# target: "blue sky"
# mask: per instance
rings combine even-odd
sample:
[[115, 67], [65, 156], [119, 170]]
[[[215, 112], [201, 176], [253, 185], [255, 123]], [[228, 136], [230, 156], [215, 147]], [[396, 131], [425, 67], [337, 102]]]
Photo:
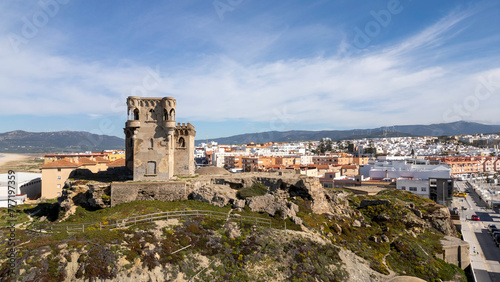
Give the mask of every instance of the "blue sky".
[[500, 1], [415, 1], [408, 0], [360, 1], [265, 1], [261, 0], [109, 1], [46, 0], [32, 1], [8, 0], [0, 2], [0, 132], [15, 130], [40, 131], [79, 130], [122, 137], [126, 114], [126, 96], [164, 97], [169, 96], [177, 98], [177, 121], [195, 124], [198, 139], [221, 137], [242, 133], [302, 129], [311, 130], [365, 128], [394, 125], [439, 123], [465, 120], [500, 125], [500, 44]]

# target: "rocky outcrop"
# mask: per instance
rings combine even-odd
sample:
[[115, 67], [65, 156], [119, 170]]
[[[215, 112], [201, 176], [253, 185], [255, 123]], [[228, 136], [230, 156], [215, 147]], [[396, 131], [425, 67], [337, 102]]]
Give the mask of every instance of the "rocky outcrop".
[[[222, 207], [237, 202], [236, 193], [235, 191], [227, 186], [223, 185], [205, 185], [195, 189], [189, 196], [190, 199], [207, 202], [215, 206]], [[239, 201], [238, 203], [240, 206], [241, 204]]]
[[62, 211], [68, 211], [74, 206], [80, 206], [91, 209], [100, 209], [110, 207], [110, 187], [109, 183], [91, 182], [87, 184], [78, 184], [78, 181], [72, 184], [70, 189], [66, 190], [62, 197], [59, 200]]
[[246, 204], [252, 211], [259, 212], [265, 212], [273, 216], [278, 212], [282, 213], [281, 214], [281, 219], [291, 218], [296, 224], [301, 224], [302, 220], [295, 215], [298, 211], [298, 207], [296, 204], [286, 201], [278, 201], [274, 196], [270, 194], [265, 194], [267, 195], [253, 197], [246, 199]]
[[454, 226], [451, 221], [450, 213], [448, 208], [444, 206], [439, 206], [438, 208], [431, 212], [423, 214], [423, 219], [425, 219], [432, 227], [446, 235], [452, 236], [456, 236], [456, 230]]

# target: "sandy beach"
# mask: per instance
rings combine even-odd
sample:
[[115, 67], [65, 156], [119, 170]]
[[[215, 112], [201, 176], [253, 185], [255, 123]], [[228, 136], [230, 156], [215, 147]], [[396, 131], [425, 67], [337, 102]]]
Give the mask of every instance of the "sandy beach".
[[0, 153], [0, 155], [3, 157], [0, 157], [0, 168], [3, 168], [7, 163], [15, 161], [19, 161], [24, 160], [30, 158], [30, 156], [26, 155], [18, 154], [4, 153]]

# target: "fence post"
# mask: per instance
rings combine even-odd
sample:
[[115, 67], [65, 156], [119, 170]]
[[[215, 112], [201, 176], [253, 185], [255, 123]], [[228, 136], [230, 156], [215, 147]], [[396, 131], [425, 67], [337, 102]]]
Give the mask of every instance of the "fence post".
[[101, 222], [99, 222], [99, 229], [101, 232]]
[[84, 224], [82, 224], [82, 232], [86, 231], [84, 229]]

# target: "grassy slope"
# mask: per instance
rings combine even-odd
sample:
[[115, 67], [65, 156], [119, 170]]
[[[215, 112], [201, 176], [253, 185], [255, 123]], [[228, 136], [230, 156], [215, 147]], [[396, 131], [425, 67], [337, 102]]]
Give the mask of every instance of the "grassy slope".
[[[264, 270], [261, 278], [274, 279], [276, 270], [290, 269], [286, 275], [287, 279], [309, 279], [313, 277], [320, 278], [328, 271], [328, 265], [338, 264], [338, 247], [349, 249], [367, 260], [373, 269], [382, 273], [388, 273], [388, 267], [398, 273], [417, 276], [427, 280], [438, 279], [449, 280], [457, 274], [465, 277], [460, 269], [435, 258], [434, 254], [440, 252], [440, 243], [441, 235], [432, 230], [414, 237], [406, 232], [406, 227], [400, 221], [407, 211], [401, 201], [414, 203], [415, 207], [425, 213], [434, 205], [427, 205], [427, 200], [409, 193], [393, 192], [370, 197], [350, 196], [351, 207], [359, 211], [357, 218], [329, 218], [325, 216], [312, 214], [308, 208], [308, 202], [300, 198], [293, 201], [301, 207], [298, 216], [304, 220], [304, 225], [331, 241], [333, 245], [324, 247], [307, 240], [295, 240], [281, 241], [274, 237], [287, 237], [281, 235], [271, 234], [264, 230], [255, 230], [249, 225], [243, 224], [242, 235], [232, 240], [224, 230], [220, 220], [199, 219], [194, 221], [189, 220], [179, 227], [172, 229], [163, 229], [164, 236], [160, 239], [155, 239], [148, 232], [155, 224], [136, 226], [128, 230], [102, 231], [89, 230], [84, 233], [71, 235], [63, 233], [45, 236], [32, 239], [22, 230], [16, 230], [16, 237], [22, 245], [18, 254], [20, 265], [28, 269], [38, 269], [41, 275], [56, 281], [62, 277], [61, 269], [53, 262], [68, 263], [68, 256], [61, 255], [62, 249], [57, 245], [64, 242], [69, 250], [77, 250], [84, 254], [80, 263], [85, 266], [80, 276], [85, 277], [110, 277], [117, 275], [91, 262], [90, 258], [98, 256], [112, 267], [120, 256], [125, 256], [129, 262], [128, 268], [132, 267], [134, 259], [140, 258], [144, 266], [149, 268], [159, 265], [175, 265], [174, 270], [183, 272], [189, 277], [193, 274], [193, 266], [186, 262], [193, 259], [195, 252], [225, 263], [214, 264], [199, 278], [212, 279], [230, 279], [253, 280], [252, 271], [247, 271], [263, 260], [270, 260], [265, 264], [273, 267]], [[207, 203], [188, 200], [180, 202], [138, 201], [103, 210], [89, 211], [79, 207], [74, 215], [67, 218], [66, 223], [112, 221], [135, 214], [143, 214], [171, 210], [196, 209], [228, 212], [231, 207], [218, 208]], [[391, 199], [391, 204], [359, 209], [359, 202], [363, 199]], [[241, 215], [272, 218], [274, 228], [283, 228], [284, 221], [264, 214], [252, 212], [246, 208]], [[191, 250], [180, 252], [178, 257], [164, 255], [189, 244], [189, 242], [197, 242]], [[371, 227], [354, 228], [351, 223], [356, 219], [364, 219]], [[369, 239], [371, 235], [379, 237], [385, 234], [391, 241], [386, 243], [377, 243]], [[390, 213], [394, 220], [383, 222], [375, 220], [380, 213]], [[144, 251], [144, 243], [149, 242], [158, 247], [152, 252]], [[24, 220], [23, 209], [33, 211], [32, 206], [19, 207], [18, 213]], [[337, 269], [335, 273], [336, 280], [343, 280], [345, 274]], [[283, 253], [294, 253], [290, 262], [279, 255]], [[40, 260], [41, 253], [50, 251], [50, 259]], [[215, 240], [216, 247], [207, 248], [207, 240]], [[167, 259], [162, 261], [154, 259], [156, 252]], [[298, 229], [292, 222], [288, 221], [287, 228]], [[2, 245], [1, 251], [6, 252], [6, 246]], [[5, 263], [2, 269], [6, 271]]]

